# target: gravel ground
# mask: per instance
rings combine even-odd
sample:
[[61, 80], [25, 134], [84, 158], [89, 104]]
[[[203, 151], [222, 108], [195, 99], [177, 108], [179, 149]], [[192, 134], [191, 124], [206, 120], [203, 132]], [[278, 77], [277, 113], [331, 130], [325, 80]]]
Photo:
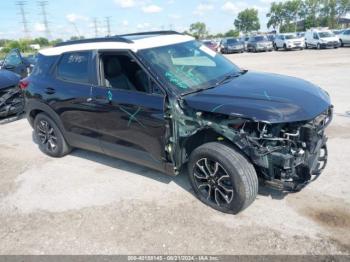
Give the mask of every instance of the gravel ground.
[[32, 130], [25, 119], [13, 122], [4, 120], [0, 126], [0, 254], [282, 254], [350, 254], [350, 94], [350, 47], [336, 50], [310, 50], [302, 51], [231, 55], [227, 56], [240, 66], [247, 69], [279, 73], [304, 78], [317, 84], [329, 91], [335, 106], [335, 118], [328, 130], [330, 156], [328, 167], [320, 178], [299, 193], [285, 195], [261, 186], [257, 199], [248, 209], [236, 216], [223, 214], [205, 206], [194, 197], [185, 173], [173, 178], [143, 167], [101, 155], [81, 150], [77, 150], [62, 159], [49, 158], [41, 153], [32, 139]]

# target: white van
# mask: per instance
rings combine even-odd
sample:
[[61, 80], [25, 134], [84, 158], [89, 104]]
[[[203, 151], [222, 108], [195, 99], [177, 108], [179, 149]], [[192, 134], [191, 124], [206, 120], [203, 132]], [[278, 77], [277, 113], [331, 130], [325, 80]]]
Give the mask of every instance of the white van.
[[338, 37], [331, 31], [325, 28], [313, 28], [309, 30], [308, 30], [305, 35], [306, 48], [315, 48], [319, 49], [324, 48], [337, 48], [340, 46], [340, 42]]

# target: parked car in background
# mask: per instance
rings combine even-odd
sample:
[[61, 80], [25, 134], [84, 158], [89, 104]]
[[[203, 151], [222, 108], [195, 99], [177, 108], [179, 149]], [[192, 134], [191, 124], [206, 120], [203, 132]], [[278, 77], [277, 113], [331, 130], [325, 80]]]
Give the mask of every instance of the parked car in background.
[[337, 48], [340, 46], [340, 42], [338, 37], [331, 31], [325, 28], [314, 28], [307, 31], [305, 37], [305, 42], [306, 48], [315, 48], [319, 49], [324, 48]]
[[27, 58], [22, 56], [21, 52], [17, 49], [12, 49], [6, 56], [3, 61], [1, 65], [1, 69], [5, 69], [13, 72], [21, 76], [21, 78], [27, 77], [31, 72], [33, 68], [34, 64], [28, 59]]
[[344, 32], [346, 30], [343, 29], [341, 30], [332, 30], [333, 33], [337, 36], [338, 36]]
[[248, 36], [243, 37], [241, 38], [241, 42], [243, 42], [244, 43], [245, 51], [247, 51], [247, 47], [248, 43], [250, 37]]
[[238, 38], [226, 38], [222, 40], [220, 46], [220, 51], [222, 54], [237, 53], [242, 53], [245, 51], [245, 47], [243, 42]]
[[273, 51], [273, 44], [266, 36], [262, 35], [256, 35], [258, 36], [253, 36], [249, 38], [249, 40], [247, 44], [247, 51], [250, 52], [269, 51]]
[[345, 45], [349, 45], [350, 43], [350, 28], [345, 30], [339, 35], [339, 37], [340, 43], [342, 47]]
[[216, 41], [212, 40], [203, 40], [203, 42], [202, 40], [203, 44], [212, 50], [216, 52], [219, 50], [219, 45]]
[[304, 38], [305, 41], [305, 32], [297, 32], [296, 35], [301, 38]]
[[7, 70], [0, 70], [0, 118], [4, 118], [15, 114], [19, 114], [23, 112], [24, 106], [24, 102], [23, 98], [22, 93], [19, 87], [20, 76], [17, 74]]
[[274, 42], [276, 37], [276, 35], [274, 34], [271, 34], [267, 35], [268, 40], [272, 42]]
[[290, 33], [288, 34], [280, 34], [276, 36], [274, 43], [274, 47], [276, 51], [282, 48], [285, 50], [299, 49], [302, 50], [305, 48], [305, 41], [303, 37], [299, 37], [295, 34]]

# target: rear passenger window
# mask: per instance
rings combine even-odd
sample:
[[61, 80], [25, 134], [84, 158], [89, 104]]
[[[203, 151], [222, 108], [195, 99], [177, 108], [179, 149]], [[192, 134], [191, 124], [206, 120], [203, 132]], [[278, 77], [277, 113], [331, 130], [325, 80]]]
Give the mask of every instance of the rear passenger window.
[[88, 83], [89, 81], [88, 67], [89, 57], [89, 52], [77, 52], [73, 53], [68, 53], [63, 55], [58, 65], [57, 70], [57, 76], [62, 79], [64, 80], [81, 83]]

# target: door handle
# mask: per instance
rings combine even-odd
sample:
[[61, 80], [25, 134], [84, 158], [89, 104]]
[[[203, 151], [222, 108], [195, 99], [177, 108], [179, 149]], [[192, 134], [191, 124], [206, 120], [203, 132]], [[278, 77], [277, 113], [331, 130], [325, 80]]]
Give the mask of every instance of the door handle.
[[55, 89], [50, 87], [49, 87], [45, 89], [45, 93], [50, 95], [55, 94]]

